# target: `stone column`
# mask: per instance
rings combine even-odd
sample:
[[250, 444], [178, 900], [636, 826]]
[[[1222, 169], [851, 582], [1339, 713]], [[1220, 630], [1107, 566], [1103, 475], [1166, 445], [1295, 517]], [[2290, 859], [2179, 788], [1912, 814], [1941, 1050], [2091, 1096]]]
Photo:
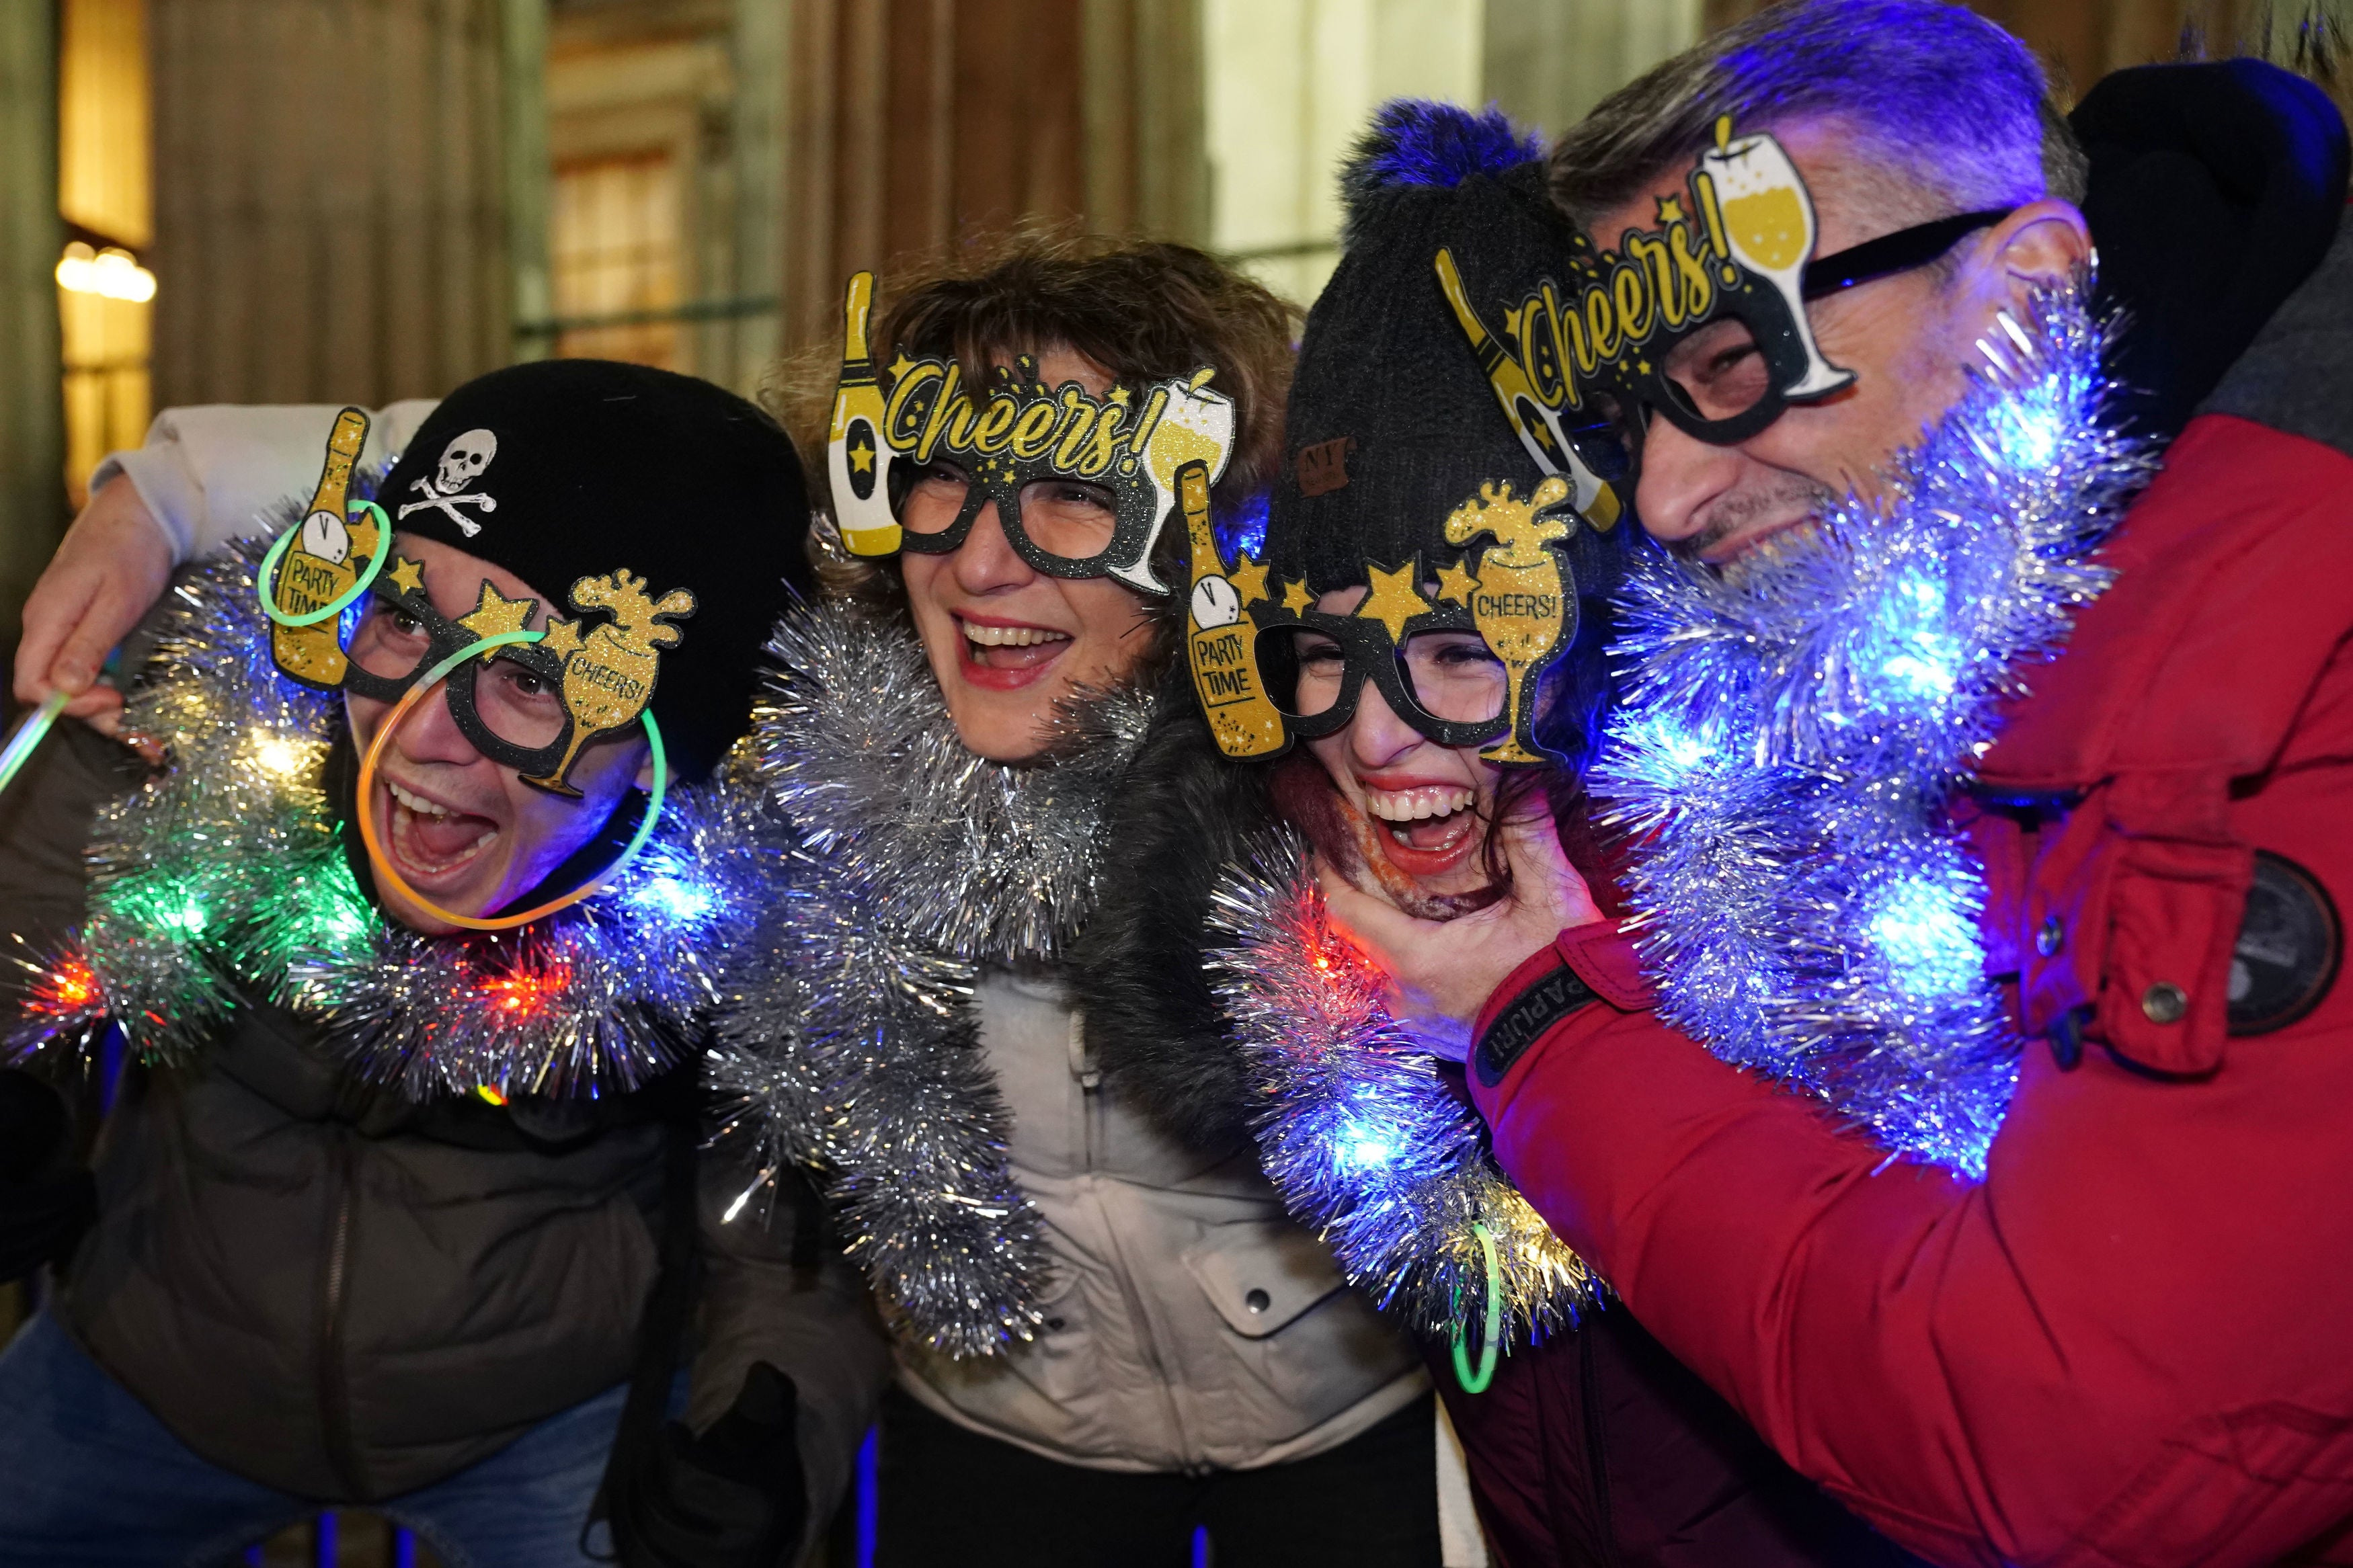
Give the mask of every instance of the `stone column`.
[[1085, 216], [1097, 228], [1198, 244], [1206, 242], [1208, 227], [1208, 163], [1206, 139], [1203, 21], [1198, 0], [1083, 0], [1081, 37], [1085, 137]]
[[[502, 188], [511, 285], [510, 322], [541, 322], [554, 315], [554, 298], [550, 249], [551, 169], [545, 79], [549, 26], [548, 0], [500, 0], [498, 50], [501, 79], [500, 121], [503, 151]], [[514, 358], [543, 358], [551, 341], [543, 335], [518, 336], [507, 352]]]
[[1096, 229], [1199, 240], [1207, 226], [1198, 0], [791, 0], [783, 92], [782, 327], [786, 347], [838, 335], [840, 291], [845, 275], [1028, 220], [1081, 221]]
[[[786, 241], [783, 204], [788, 87], [786, 55], [790, 36], [792, 0], [735, 0], [731, 41], [734, 91], [731, 147], [734, 198], [733, 272], [729, 291], [739, 300], [777, 296], [782, 285]], [[731, 363], [727, 371], [712, 371], [739, 391], [752, 394], [778, 353], [782, 341], [777, 315], [746, 315], [733, 321]]]
[[22, 601], [47, 560], [67, 520], [58, 311], [54, 272], [65, 240], [58, 207], [58, 43], [52, 5], [22, 1], [0, 5], [0, 656], [14, 661]]
[[1517, 120], [1554, 136], [1579, 120], [1605, 97], [1658, 62], [1695, 43], [1704, 19], [1702, 0], [1486, 0], [1483, 58], [1486, 94]]
[[438, 394], [509, 359], [512, 283], [504, 187], [502, 0], [208, 0], [158, 5], [153, 20], [157, 163], [155, 401], [158, 406], [212, 401], [383, 401]]

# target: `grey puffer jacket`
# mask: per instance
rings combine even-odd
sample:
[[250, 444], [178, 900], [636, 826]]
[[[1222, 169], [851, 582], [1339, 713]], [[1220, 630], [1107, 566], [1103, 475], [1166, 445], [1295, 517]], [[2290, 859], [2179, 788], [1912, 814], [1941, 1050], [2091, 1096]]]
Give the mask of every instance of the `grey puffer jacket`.
[[[197, 1453], [238, 1474], [306, 1497], [369, 1502], [434, 1482], [497, 1450], [533, 1424], [627, 1379], [656, 1267], [667, 1129], [656, 1091], [586, 1104], [407, 1100], [343, 1073], [318, 1027], [277, 1007], [245, 1006], [194, 1065], [132, 1072], [99, 1144], [100, 1218], [59, 1279], [53, 1310], [93, 1356]], [[832, 1256], [796, 1268], [789, 1205], [770, 1224], [718, 1219], [750, 1177], [705, 1157], [701, 1180], [702, 1274], [690, 1424], [703, 1426], [732, 1403], [753, 1360], [772, 1361], [797, 1384], [813, 1520], [829, 1516], [888, 1371], [888, 1350], [856, 1273]], [[85, 881], [80, 854], [98, 802], [136, 782], [131, 753], [76, 725], [62, 726], [0, 803], [0, 928], [40, 947], [79, 918]]]

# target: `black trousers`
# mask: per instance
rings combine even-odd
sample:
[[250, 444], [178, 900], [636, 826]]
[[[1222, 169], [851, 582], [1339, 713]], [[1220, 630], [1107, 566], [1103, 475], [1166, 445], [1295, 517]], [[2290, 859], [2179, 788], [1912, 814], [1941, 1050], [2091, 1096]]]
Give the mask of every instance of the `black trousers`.
[[1340, 1447], [1293, 1463], [1205, 1475], [1109, 1473], [1066, 1465], [957, 1426], [894, 1388], [885, 1397], [881, 1426], [876, 1568], [1191, 1568], [1196, 1528], [1207, 1527], [1212, 1568], [1435, 1568], [1440, 1563], [1435, 1489], [1434, 1411], [1426, 1396]]

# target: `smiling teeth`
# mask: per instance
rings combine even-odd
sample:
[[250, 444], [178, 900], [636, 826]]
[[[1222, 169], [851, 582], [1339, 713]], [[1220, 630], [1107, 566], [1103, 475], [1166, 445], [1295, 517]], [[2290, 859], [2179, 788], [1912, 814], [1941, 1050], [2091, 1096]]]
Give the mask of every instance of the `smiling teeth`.
[[1387, 822], [1402, 823], [1450, 816], [1469, 806], [1474, 798], [1474, 791], [1461, 786], [1429, 786], [1395, 792], [1367, 790], [1366, 805], [1372, 816]]
[[447, 817], [453, 815], [449, 809], [404, 790], [397, 784], [386, 780], [386, 787], [398, 803], [418, 815], [438, 817]]
[[983, 626], [972, 623], [961, 623], [964, 634], [967, 640], [983, 647], [1023, 647], [1035, 646], [1052, 641], [1070, 640], [1069, 634], [1035, 627]]

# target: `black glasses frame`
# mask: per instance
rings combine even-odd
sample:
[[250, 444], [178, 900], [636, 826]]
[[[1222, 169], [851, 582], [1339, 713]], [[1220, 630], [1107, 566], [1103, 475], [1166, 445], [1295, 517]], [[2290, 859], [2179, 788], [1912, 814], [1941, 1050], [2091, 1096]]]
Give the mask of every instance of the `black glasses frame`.
[[1941, 258], [1963, 237], [2002, 221], [2017, 209], [2010, 207], [1957, 215], [1903, 228], [1810, 262], [1801, 274], [1800, 295], [1809, 301], [1824, 298], [1856, 285], [1924, 266]]
[[[1052, 463], [1050, 457], [1019, 459], [1008, 452], [969, 467], [960, 459], [940, 458], [922, 467], [903, 457], [892, 460], [888, 493], [893, 517], [902, 521], [901, 550], [913, 553], [950, 554], [963, 547], [981, 510], [994, 503], [1007, 541], [1024, 562], [1040, 574], [1073, 580], [1112, 575], [1115, 570], [1141, 564], [1155, 536], [1155, 525], [1159, 520], [1153, 486], [1139, 468], [1134, 474], [1087, 479], [1068, 474]], [[1111, 539], [1101, 551], [1088, 557], [1069, 557], [1047, 550], [1030, 538], [1021, 514], [1020, 493], [1029, 483], [1058, 479], [1106, 490], [1112, 495], [1115, 522]], [[905, 499], [928, 468], [951, 467], [965, 477], [965, 495], [949, 527], [928, 534], [904, 527]], [[1008, 468], [1009, 474], [989, 475], [990, 467]]]
[[[1332, 706], [1310, 716], [1297, 713], [1296, 656], [1285, 660], [1294, 682], [1286, 699], [1275, 702], [1292, 736], [1312, 740], [1336, 732], [1353, 721], [1365, 681], [1369, 678], [1395, 714], [1433, 743], [1451, 748], [1484, 745], [1511, 731], [1514, 717], [1507, 710], [1486, 721], [1455, 721], [1430, 713], [1420, 703], [1402, 667], [1404, 646], [1390, 637], [1385, 624], [1351, 614], [1332, 614], [1312, 609], [1294, 612], [1277, 603], [1260, 603], [1250, 607], [1255, 629], [1251, 652], [1270, 694], [1283, 686], [1263, 653], [1268, 638], [1303, 630], [1327, 636], [1339, 645], [1345, 660], [1341, 689]], [[1469, 610], [1443, 600], [1436, 609], [1405, 622], [1406, 639], [1423, 633], [1443, 631], [1481, 635]]]
[[[445, 680], [445, 692], [451, 714], [470, 744], [496, 763], [518, 769], [530, 783], [535, 775], [544, 775], [562, 760], [576, 722], [566, 707], [563, 730], [550, 745], [531, 749], [502, 740], [480, 718], [477, 698], [478, 669], [491, 658], [517, 664], [561, 691], [564, 661], [534, 643], [501, 646], [480, 658], [468, 658], [454, 668]], [[387, 606], [416, 618], [426, 633], [428, 648], [405, 677], [384, 677], [365, 669], [344, 647], [346, 668], [341, 688], [367, 700], [393, 702], [408, 693], [424, 673], [480, 639], [478, 633], [440, 615], [423, 589], [401, 592], [391, 584], [389, 574], [380, 574], [372, 586], [373, 613], [382, 614]], [[525, 620], [538, 608], [535, 600], [524, 613]]]
[[[1621, 470], [1630, 477], [1639, 475], [1649, 411], [1660, 413], [1692, 438], [1715, 446], [1735, 446], [1757, 435], [1778, 419], [1791, 402], [1778, 390], [1804, 374], [1805, 352], [1780, 295], [1772, 293], [1769, 304], [1755, 297], [1767, 292], [1751, 282], [1704, 321], [1684, 332], [1650, 344], [1651, 373], [1595, 388], [1599, 397], [1609, 400], [1604, 416], [1579, 429], [1617, 426], [1625, 454]], [[1769, 389], [1754, 406], [1733, 416], [1710, 420], [1663, 369], [1667, 353], [1677, 342], [1729, 317], [1749, 326], [1768, 369]], [[1809, 302], [1859, 285], [1928, 265], [1944, 256], [1964, 237], [2005, 219], [2015, 207], [1955, 215], [1903, 228], [1810, 262], [1801, 276], [1800, 296]]]

